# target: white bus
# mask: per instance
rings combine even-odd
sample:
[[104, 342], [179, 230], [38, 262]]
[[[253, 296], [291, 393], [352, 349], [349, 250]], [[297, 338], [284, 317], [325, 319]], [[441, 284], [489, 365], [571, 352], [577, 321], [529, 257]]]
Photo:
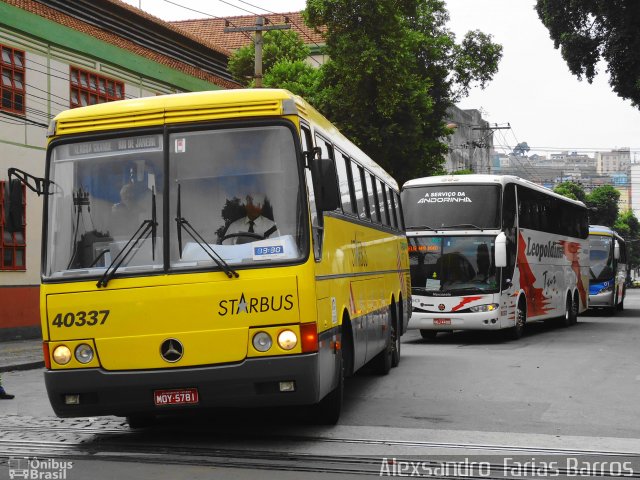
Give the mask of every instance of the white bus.
[[589, 233], [590, 256], [589, 299], [589, 308], [604, 308], [613, 313], [623, 310], [626, 291], [625, 283], [628, 271], [627, 257], [625, 240], [617, 233], [608, 227], [597, 225], [591, 225]]
[[568, 326], [577, 322], [577, 316], [588, 307], [589, 263], [587, 210], [583, 203], [571, 200], [528, 181], [512, 176], [472, 175], [428, 177], [410, 180], [404, 184], [401, 196], [409, 245], [413, 312], [408, 329], [419, 329], [423, 338], [432, 340], [440, 331], [509, 329], [511, 338], [521, 338], [527, 322], [561, 317], [563, 325]]

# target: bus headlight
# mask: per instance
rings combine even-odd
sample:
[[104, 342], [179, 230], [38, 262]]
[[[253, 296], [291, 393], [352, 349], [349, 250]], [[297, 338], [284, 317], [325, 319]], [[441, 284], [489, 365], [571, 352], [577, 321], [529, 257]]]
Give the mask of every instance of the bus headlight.
[[470, 307], [470, 311], [475, 313], [478, 312], [489, 312], [497, 310], [499, 308], [499, 304], [495, 303], [491, 303], [493, 304], [489, 304], [474, 306]]
[[83, 364], [86, 364], [92, 361], [94, 357], [94, 353], [92, 348], [87, 344], [81, 344], [76, 347], [75, 352], [75, 357], [77, 361]]
[[53, 354], [53, 358], [55, 362], [61, 365], [66, 365], [71, 359], [71, 351], [67, 346], [63, 345], [59, 345], [54, 349]]
[[280, 332], [277, 339], [278, 345], [284, 350], [290, 350], [296, 347], [298, 341], [297, 336], [293, 331], [289, 330], [285, 330]]
[[272, 345], [272, 340], [269, 334], [262, 331], [257, 333], [253, 337], [253, 341], [252, 339], [253, 346], [257, 351], [264, 352], [268, 351]]
[[601, 289], [598, 293], [598, 294], [602, 294], [611, 293], [613, 292], [613, 288], [612, 284]]

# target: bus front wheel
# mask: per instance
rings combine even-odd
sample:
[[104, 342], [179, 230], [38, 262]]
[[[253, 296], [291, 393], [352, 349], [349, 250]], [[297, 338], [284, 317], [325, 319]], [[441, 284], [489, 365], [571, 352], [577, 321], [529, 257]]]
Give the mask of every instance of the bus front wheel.
[[520, 339], [523, 335], [526, 322], [526, 304], [522, 301], [518, 303], [518, 306], [515, 313], [515, 319], [514, 326], [510, 328], [509, 335], [510, 339], [516, 340]]

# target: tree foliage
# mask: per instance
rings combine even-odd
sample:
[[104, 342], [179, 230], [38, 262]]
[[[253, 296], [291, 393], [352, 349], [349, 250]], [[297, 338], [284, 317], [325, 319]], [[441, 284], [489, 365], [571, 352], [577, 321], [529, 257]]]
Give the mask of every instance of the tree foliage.
[[553, 191], [559, 194], [575, 200], [585, 202], [586, 198], [586, 194], [583, 188], [580, 184], [570, 181], [566, 181], [558, 184], [554, 187]]
[[561, 53], [571, 72], [580, 79], [585, 78], [591, 83], [597, 72], [597, 63], [602, 60], [606, 62], [612, 88], [620, 97], [631, 100], [634, 106], [640, 107], [640, 22], [640, 1], [634, 0], [537, 0], [536, 9], [539, 17], [548, 30], [556, 48], [560, 48]]
[[454, 36], [447, 28], [448, 15], [443, 0], [364, 0], [357, 2], [349, 0], [308, 0], [304, 17], [311, 27], [326, 26], [326, 52], [330, 59], [322, 68], [316, 106], [352, 140], [393, 175], [401, 183], [407, 179], [441, 172], [446, 146], [440, 141], [448, 132], [445, 125], [446, 111], [453, 101], [465, 95], [474, 83], [483, 86], [495, 75], [503, 47], [491, 42], [491, 37], [480, 32], [469, 32], [460, 45], [456, 45]]
[[620, 192], [610, 185], [605, 185], [595, 188], [586, 198], [586, 204], [590, 209], [589, 220], [590, 224], [597, 225], [601, 225], [613, 227], [618, 217], [618, 204]]
[[[280, 88], [287, 88], [297, 94], [304, 95], [315, 90], [317, 86], [318, 71], [304, 62], [311, 52], [296, 32], [289, 30], [273, 30], [264, 32], [263, 39], [263, 77], [265, 86], [276, 86]], [[245, 86], [254, 86], [255, 45], [253, 40], [250, 45], [242, 47], [233, 53], [229, 59], [228, 67], [235, 80]]]
[[640, 241], [640, 222], [634, 214], [632, 210], [628, 210], [625, 212], [620, 213], [613, 228], [627, 241], [627, 249], [628, 261], [631, 268], [638, 268], [640, 265], [640, 248], [638, 248], [638, 241]]

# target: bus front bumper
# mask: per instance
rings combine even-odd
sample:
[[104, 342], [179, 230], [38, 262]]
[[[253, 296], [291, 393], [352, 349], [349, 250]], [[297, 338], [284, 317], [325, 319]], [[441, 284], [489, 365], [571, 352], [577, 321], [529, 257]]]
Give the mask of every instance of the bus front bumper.
[[[50, 370], [45, 371], [45, 382], [50, 402], [56, 415], [63, 417], [75, 417], [108, 415], [125, 416], [136, 414], [165, 414], [180, 410], [199, 408], [277, 406], [314, 404], [319, 400], [318, 353], [281, 357], [251, 358], [237, 364], [197, 367], [136, 371], [108, 371], [100, 369]], [[162, 390], [191, 389], [197, 388], [199, 400], [196, 405], [155, 405], [154, 392]], [[280, 382], [295, 382], [295, 391], [280, 392]], [[79, 395], [79, 404], [66, 404], [67, 395]]]
[[589, 307], [612, 307], [614, 302], [613, 291], [608, 292], [595, 294], [589, 294]]
[[498, 311], [490, 312], [480, 312], [474, 313], [466, 312], [461, 314], [454, 312], [445, 313], [427, 312], [422, 312], [413, 310], [411, 318], [408, 325], [408, 329], [432, 330], [439, 331], [466, 330], [497, 330], [505, 327], [500, 324], [499, 314]]

